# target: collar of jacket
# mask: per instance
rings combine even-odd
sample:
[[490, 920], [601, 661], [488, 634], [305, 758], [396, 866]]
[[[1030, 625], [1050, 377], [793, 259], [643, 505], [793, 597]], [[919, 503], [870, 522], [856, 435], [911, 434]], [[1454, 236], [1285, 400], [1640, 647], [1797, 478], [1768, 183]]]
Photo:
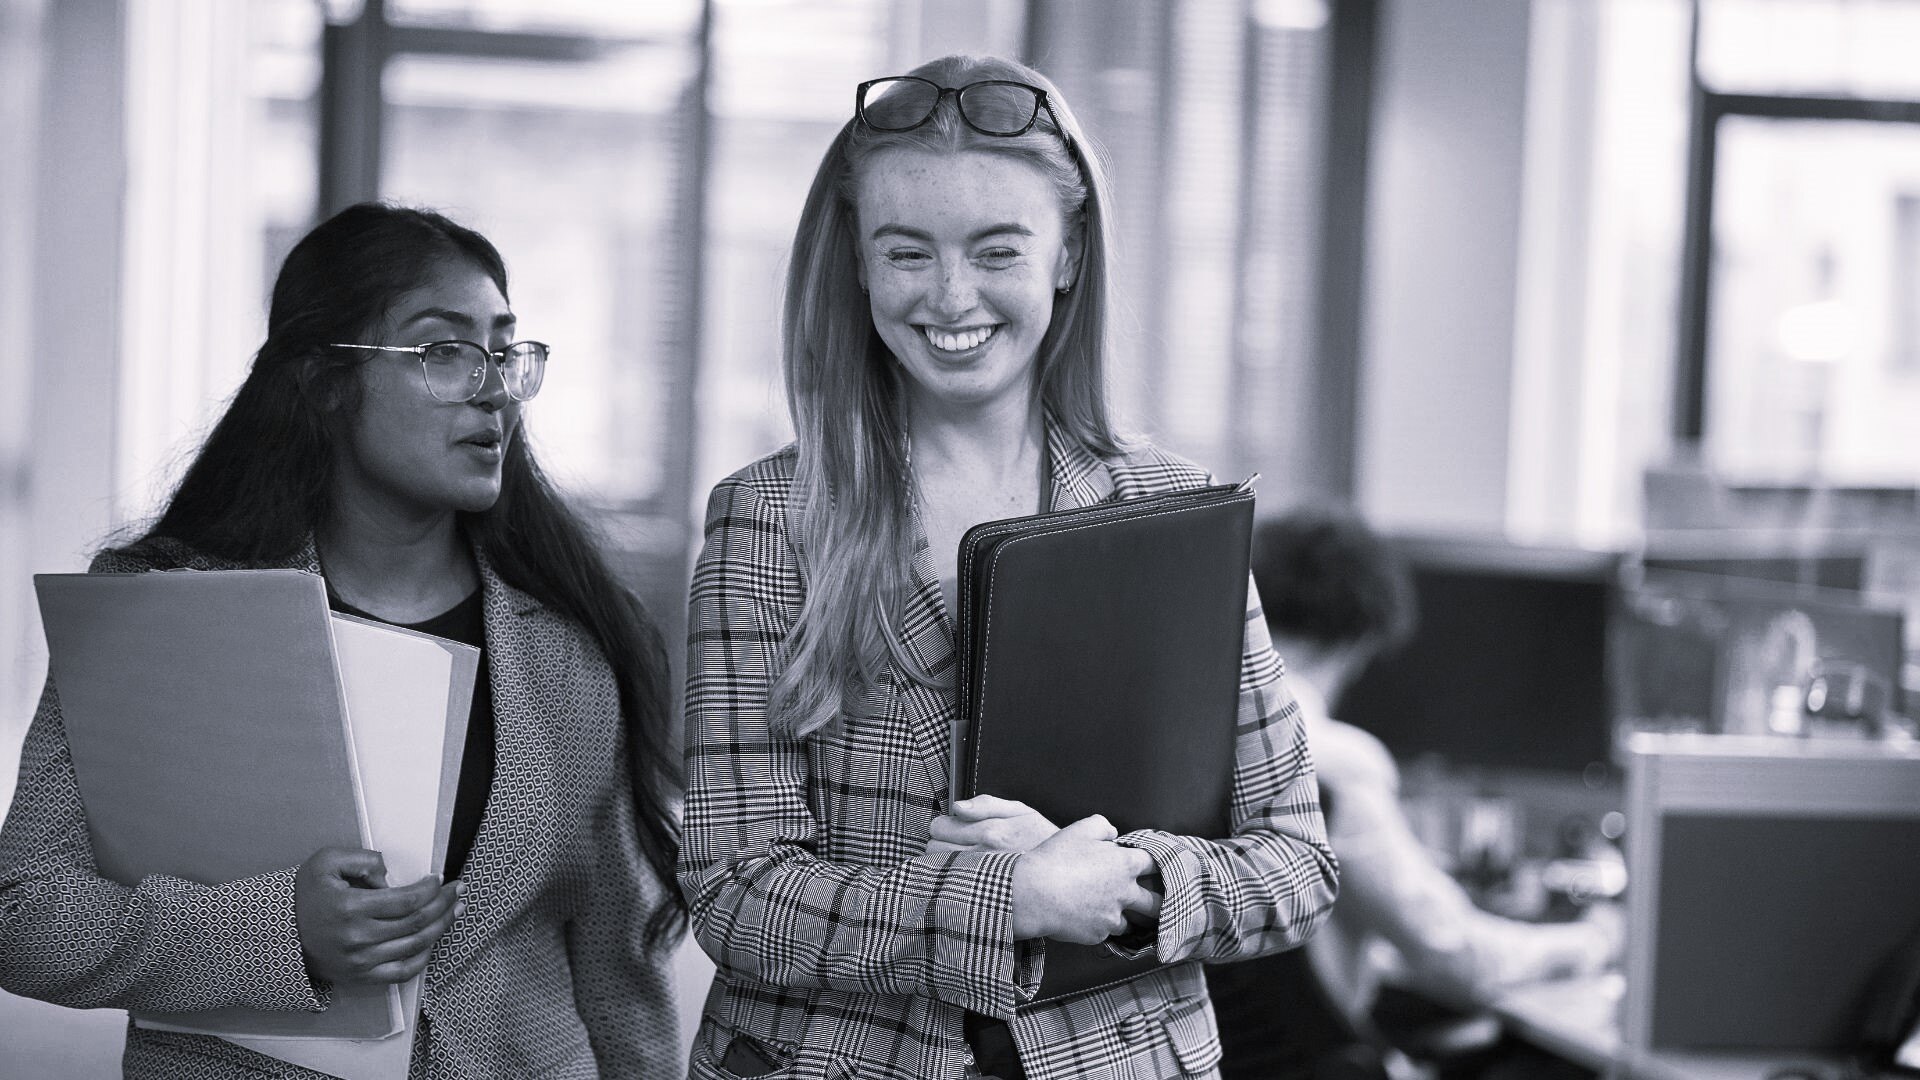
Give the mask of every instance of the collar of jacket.
[[1049, 510], [1061, 510], [1094, 504], [1112, 497], [1116, 487], [1112, 474], [1105, 462], [1073, 437], [1049, 413], [1045, 420], [1045, 434], [1053, 491]]
[[[503, 580], [479, 546], [463, 535], [463, 539], [473, 557], [481, 583], [484, 608], [489, 611], [499, 608], [517, 615], [528, 615], [545, 607], [540, 601]], [[300, 569], [324, 576], [314, 533], [309, 533], [300, 548], [281, 566], [285, 568]]]

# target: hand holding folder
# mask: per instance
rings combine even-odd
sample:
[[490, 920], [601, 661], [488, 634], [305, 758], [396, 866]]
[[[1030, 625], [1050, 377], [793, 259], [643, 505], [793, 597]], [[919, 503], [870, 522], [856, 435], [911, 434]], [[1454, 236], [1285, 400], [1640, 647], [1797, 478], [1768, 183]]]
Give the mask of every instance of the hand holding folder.
[[[329, 613], [323, 579], [300, 571], [252, 570], [36, 576], [75, 774], [87, 815], [96, 864], [103, 876], [131, 885], [155, 874], [214, 885], [291, 868], [327, 848], [378, 850], [391, 879], [406, 883], [436, 871], [443, 862], [478, 653], [469, 646]], [[401, 985], [341, 984], [321, 1014], [227, 1008], [188, 1013], [134, 1013], [141, 1026], [217, 1035], [268, 1054], [354, 1080], [405, 1076], [418, 998], [418, 978]]]
[[[1059, 826], [1104, 814], [1120, 833], [1148, 827], [1179, 835], [1219, 838], [1228, 834], [1253, 501], [1249, 485], [1204, 488], [984, 524], [967, 531], [959, 547], [961, 723], [955, 730], [953, 793], [959, 798], [981, 793], [1022, 801]], [[1156, 966], [1152, 959], [1126, 960], [1098, 946], [1050, 943], [1038, 1001], [1052, 1000], [1134, 977]]]

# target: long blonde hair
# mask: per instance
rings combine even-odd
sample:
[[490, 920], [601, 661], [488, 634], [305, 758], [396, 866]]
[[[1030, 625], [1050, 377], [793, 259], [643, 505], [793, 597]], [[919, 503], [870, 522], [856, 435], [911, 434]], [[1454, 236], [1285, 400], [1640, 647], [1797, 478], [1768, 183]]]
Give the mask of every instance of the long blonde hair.
[[1016, 137], [981, 135], [962, 121], [952, 95], [942, 96], [931, 122], [908, 132], [878, 132], [852, 118], [837, 134], [822, 160], [805, 204], [792, 251], [784, 310], [784, 376], [799, 452], [788, 523], [800, 560], [807, 598], [785, 645], [768, 706], [775, 725], [801, 735], [826, 725], [883, 673], [889, 661], [909, 678], [932, 684], [936, 674], [918, 669], [895, 623], [912, 586], [914, 552], [901, 374], [875, 327], [859, 279], [855, 195], [860, 167], [878, 151], [903, 147], [943, 153], [989, 152], [1027, 161], [1052, 182], [1081, 253], [1072, 290], [1056, 297], [1051, 323], [1039, 347], [1034, 388], [1040, 405], [1071, 436], [1098, 453], [1117, 453], [1122, 446], [1109, 413], [1105, 384], [1109, 302], [1107, 180], [1094, 150], [1055, 87], [1040, 73], [1008, 59], [955, 55], [928, 62], [909, 73], [947, 88], [995, 78], [1041, 87], [1063, 132], [1053, 128], [1044, 109], [1030, 132]]

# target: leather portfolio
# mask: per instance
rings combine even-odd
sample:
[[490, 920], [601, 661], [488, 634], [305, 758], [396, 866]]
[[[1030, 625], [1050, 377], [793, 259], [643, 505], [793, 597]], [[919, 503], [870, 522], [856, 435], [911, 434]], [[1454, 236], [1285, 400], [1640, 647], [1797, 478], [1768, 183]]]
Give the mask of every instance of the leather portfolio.
[[[1104, 814], [1121, 833], [1144, 828], [1212, 839], [1228, 835], [1254, 497], [1248, 482], [1107, 503], [979, 525], [965, 533], [958, 550], [960, 723], [955, 732], [953, 792], [956, 799], [983, 793], [1023, 801], [1061, 827], [1092, 814]], [[1038, 1003], [1128, 980], [1158, 965], [1150, 956], [1128, 961], [1107, 948], [1049, 941]]]

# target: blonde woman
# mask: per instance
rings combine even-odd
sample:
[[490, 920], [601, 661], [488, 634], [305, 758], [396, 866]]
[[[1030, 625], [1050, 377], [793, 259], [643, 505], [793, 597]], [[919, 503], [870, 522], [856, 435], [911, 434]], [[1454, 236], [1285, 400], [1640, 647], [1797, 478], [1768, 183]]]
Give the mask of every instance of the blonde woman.
[[[1243, 659], [1231, 837], [1193, 838], [1146, 831], [1117, 836], [1101, 817], [1060, 824], [989, 794], [948, 807], [948, 745], [957, 716], [952, 638], [956, 541], [973, 523], [1206, 484], [1202, 469], [1116, 436], [1101, 383], [1108, 290], [1105, 179], [1058, 91], [1037, 72], [1006, 60], [951, 57], [860, 86], [854, 115], [829, 147], [807, 201], [793, 250], [785, 317], [785, 378], [797, 443], [736, 473], [714, 489], [692, 595], [686, 754], [690, 772], [680, 879], [700, 942], [719, 967], [691, 1058], [694, 1077], [1213, 1076], [1220, 1049], [1198, 961], [1248, 956], [1300, 944], [1332, 901], [1335, 875], [1300, 723], [1253, 601]], [[1050, 939], [1097, 944], [1125, 931], [1129, 912], [1150, 925], [1136, 943], [1169, 963], [1120, 986], [1030, 1008]]]

